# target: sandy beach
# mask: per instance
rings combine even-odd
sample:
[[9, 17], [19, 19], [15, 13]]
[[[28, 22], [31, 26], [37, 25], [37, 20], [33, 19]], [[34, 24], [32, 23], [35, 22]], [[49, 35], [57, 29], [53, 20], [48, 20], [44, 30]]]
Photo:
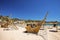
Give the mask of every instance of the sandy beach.
[[0, 28], [0, 40], [60, 40], [60, 30], [57, 31], [59, 32], [50, 32], [48, 31], [53, 29], [49, 29], [41, 30], [38, 32], [38, 35], [30, 33], [24, 33], [25, 30], [27, 30], [23, 27], [24, 28], [20, 27], [19, 28], [18, 30], [2, 30], [5, 28]]

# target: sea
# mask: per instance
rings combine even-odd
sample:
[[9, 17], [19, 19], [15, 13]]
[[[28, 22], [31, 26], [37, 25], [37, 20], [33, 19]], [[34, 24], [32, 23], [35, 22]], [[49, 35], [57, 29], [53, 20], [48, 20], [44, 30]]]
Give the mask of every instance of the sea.
[[[53, 26], [55, 24], [50, 24], [46, 23], [46, 24], [43, 25], [45, 26]], [[56, 26], [60, 26], [60, 24], [56, 24]]]

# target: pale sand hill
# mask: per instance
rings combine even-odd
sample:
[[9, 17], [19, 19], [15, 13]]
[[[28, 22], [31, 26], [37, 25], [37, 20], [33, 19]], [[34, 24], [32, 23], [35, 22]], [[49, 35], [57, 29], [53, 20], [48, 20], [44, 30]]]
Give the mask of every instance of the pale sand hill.
[[[2, 28], [0, 28], [0, 40], [60, 40], [60, 31], [58, 32], [49, 32], [50, 29], [45, 30], [47, 29], [44, 30], [40, 30], [38, 34], [38, 35], [33, 34], [29, 33], [23, 33], [24, 30], [25, 32], [25, 28], [20, 27], [19, 30], [6, 30], [8, 31], [5, 30], [4, 32]], [[44, 36], [41, 36], [42, 35]]]

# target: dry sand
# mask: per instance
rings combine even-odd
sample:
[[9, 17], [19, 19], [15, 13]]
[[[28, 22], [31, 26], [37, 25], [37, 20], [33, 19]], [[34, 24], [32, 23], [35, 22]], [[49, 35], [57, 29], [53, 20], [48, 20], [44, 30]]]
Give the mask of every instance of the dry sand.
[[[60, 30], [57, 31], [59, 32], [49, 32], [48, 30], [47, 34], [48, 32], [48, 40], [60, 40]], [[50, 30], [52, 29], [47, 29]], [[54, 29], [53, 28], [53, 30], [54, 30]]]
[[60, 40], [60, 31], [56, 32], [50, 32], [48, 31], [52, 29], [50, 29], [40, 30], [38, 33], [38, 35], [29, 33], [23, 33], [23, 31], [27, 30], [25, 28], [19, 27], [19, 30], [3, 30], [3, 28], [0, 28], [0, 40]]

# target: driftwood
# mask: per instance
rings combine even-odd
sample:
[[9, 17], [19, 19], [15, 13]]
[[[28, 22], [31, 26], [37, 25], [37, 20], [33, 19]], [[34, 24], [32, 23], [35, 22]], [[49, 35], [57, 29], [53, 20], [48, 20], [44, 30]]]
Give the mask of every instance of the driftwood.
[[18, 29], [11, 19], [7, 19], [9, 20], [6, 20], [6, 22], [2, 22], [1, 24], [1, 28], [8, 28], [10, 24], [11, 25], [14, 25], [12, 26], [14, 29]]
[[26, 30], [25, 32], [32, 33], [38, 33], [39, 31], [39, 30], [43, 24], [44, 23], [45, 23], [46, 18], [48, 13], [47, 13], [42, 21], [35, 26], [37, 27], [32, 28], [29, 24], [26, 28], [25, 26]]
[[8, 23], [5, 23], [1, 24], [1, 27], [4, 28], [8, 28], [9, 23], [8, 25]]

